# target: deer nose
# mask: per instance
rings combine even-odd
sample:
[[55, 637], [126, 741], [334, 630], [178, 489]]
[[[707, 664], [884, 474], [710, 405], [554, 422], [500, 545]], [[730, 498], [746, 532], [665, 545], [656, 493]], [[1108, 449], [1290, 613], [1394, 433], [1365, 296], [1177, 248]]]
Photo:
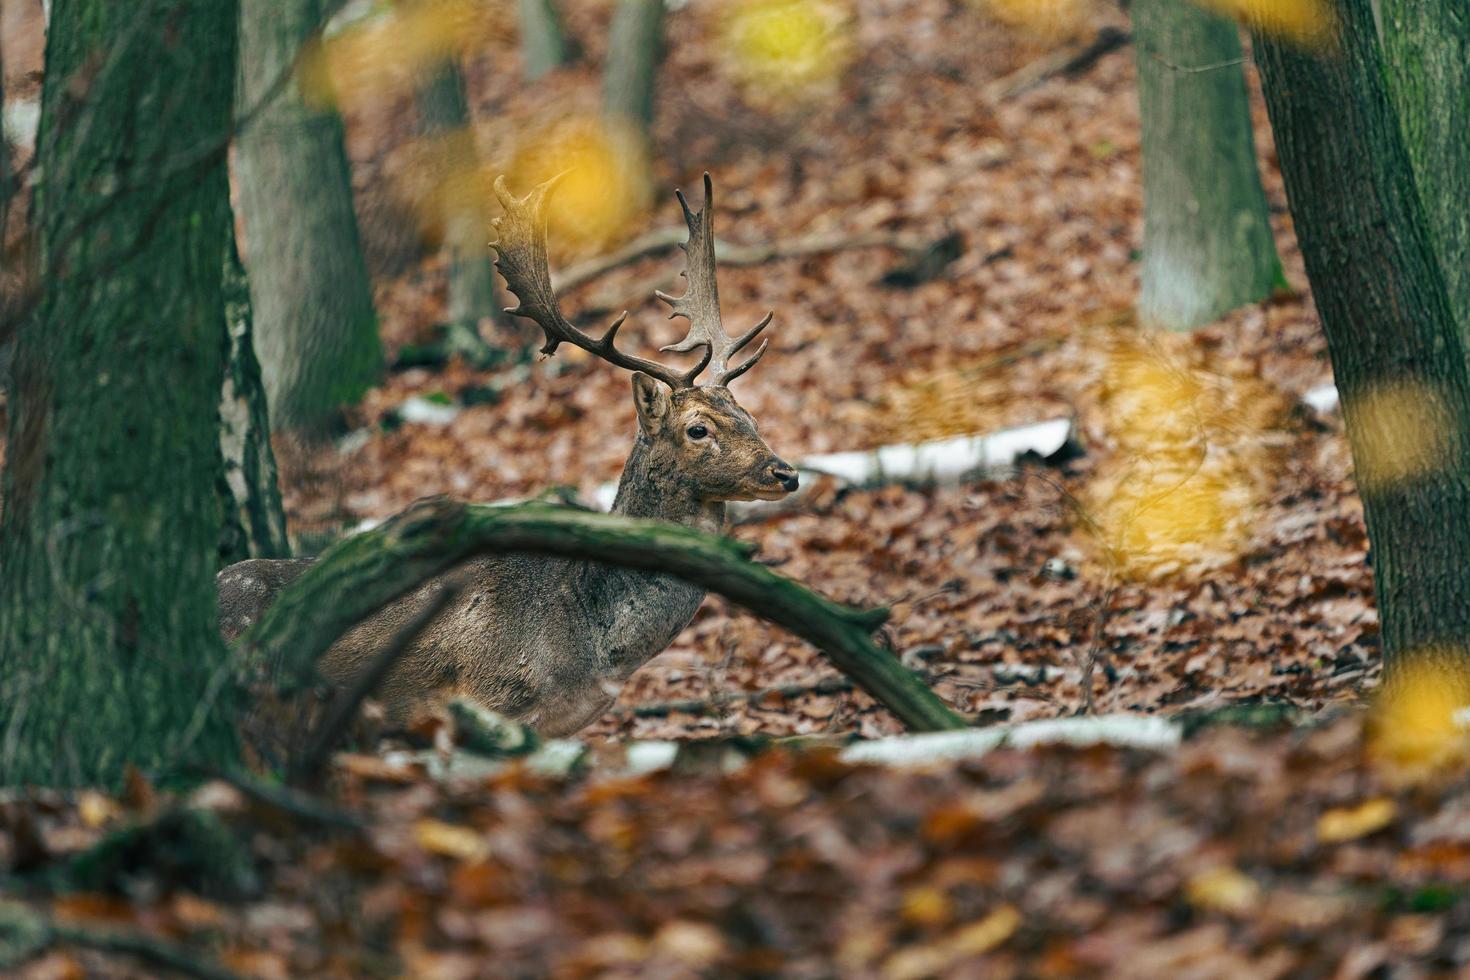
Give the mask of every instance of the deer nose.
[[781, 485], [786, 492], [795, 492], [799, 486], [799, 477], [797, 472], [791, 465], [778, 461], [770, 465], [769, 472], [772, 478]]

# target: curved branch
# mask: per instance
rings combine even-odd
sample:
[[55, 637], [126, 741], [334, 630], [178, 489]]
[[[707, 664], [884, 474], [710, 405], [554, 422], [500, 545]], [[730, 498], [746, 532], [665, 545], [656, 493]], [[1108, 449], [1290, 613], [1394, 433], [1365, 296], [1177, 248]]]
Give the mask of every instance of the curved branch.
[[475, 555], [509, 552], [537, 552], [671, 574], [723, 596], [813, 644], [857, 684], [917, 732], [961, 728], [967, 723], [890, 653], [875, 646], [869, 635], [886, 620], [886, 610], [861, 610], [835, 603], [749, 559], [753, 549], [734, 540], [667, 523], [580, 511], [537, 502], [508, 506], [478, 505], [441, 497], [422, 500], [380, 527], [340, 542], [286, 589], [241, 643], [248, 662], [266, 665], [283, 688], [290, 690], [308, 680], [319, 657], [352, 625], [410, 589]]

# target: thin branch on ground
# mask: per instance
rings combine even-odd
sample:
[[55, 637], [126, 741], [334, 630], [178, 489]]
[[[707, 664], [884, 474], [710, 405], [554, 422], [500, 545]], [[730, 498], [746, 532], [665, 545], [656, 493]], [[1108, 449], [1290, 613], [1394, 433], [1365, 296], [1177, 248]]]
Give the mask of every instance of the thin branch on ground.
[[583, 559], [675, 576], [724, 596], [813, 644], [861, 687], [915, 731], [963, 728], [967, 722], [898, 659], [875, 645], [870, 635], [887, 620], [887, 609], [856, 609], [836, 603], [751, 560], [751, 547], [737, 541], [664, 522], [577, 511], [536, 502], [512, 506], [475, 505], [442, 497], [421, 501], [383, 525], [339, 543], [287, 588], [251, 631], [239, 640], [244, 668], [264, 668], [284, 693], [299, 689], [313, 673], [318, 659], [344, 632], [397, 597], [476, 555], [528, 552]]
[[1076, 75], [1085, 71], [1106, 55], [1127, 45], [1131, 40], [1130, 33], [1111, 27], [1105, 27], [1089, 42], [1065, 46], [1003, 77], [990, 82], [981, 89], [982, 100], [992, 103], [1003, 101], [1028, 91], [1059, 75]]
[[137, 932], [114, 929], [99, 929], [58, 921], [19, 903], [11, 902], [0, 906], [0, 965], [14, 966], [40, 955], [52, 946], [59, 944], [81, 947], [101, 952], [127, 955], [154, 967], [202, 980], [239, 980], [239, 975], [218, 965], [200, 959], [183, 946]]

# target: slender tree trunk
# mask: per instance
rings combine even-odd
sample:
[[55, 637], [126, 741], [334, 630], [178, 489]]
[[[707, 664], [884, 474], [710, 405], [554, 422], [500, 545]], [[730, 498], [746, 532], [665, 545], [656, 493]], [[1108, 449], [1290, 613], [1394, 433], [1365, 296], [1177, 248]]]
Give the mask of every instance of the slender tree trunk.
[[228, 697], [225, 652], [216, 632], [213, 580], [221, 518], [215, 491], [221, 468], [216, 422], [223, 372], [221, 272], [225, 264], [228, 203], [224, 153], [231, 129], [237, 14], [233, 4], [196, 0], [138, 6], [107, 0], [58, 0], [49, 29], [38, 154], [42, 178], [34, 213], [44, 286], [39, 308], [18, 335], [0, 550], [0, 783], [116, 784], [127, 766], [158, 769], [181, 757], [204, 764], [229, 765], [238, 751], [222, 702]]
[[259, 112], [238, 143], [240, 201], [245, 227], [245, 256], [255, 317], [256, 350], [262, 367], [273, 424], [280, 428], [320, 429], [330, 422], [339, 405], [355, 401], [377, 380], [383, 361], [369, 278], [361, 250], [340, 117], [329, 111], [317, 111], [305, 102], [294, 78], [278, 93], [273, 88], [295, 62], [304, 43], [319, 26], [323, 15], [321, 0], [242, 0], [240, 112]]
[[227, 336], [227, 359], [220, 405], [220, 447], [224, 463], [220, 495], [224, 519], [219, 553], [221, 566], [250, 558], [276, 558], [289, 556], [289, 545], [275, 459], [270, 440], [269, 418], [265, 392], [253, 346], [253, 327], [248, 282], [235, 245], [232, 220], [227, 235], [227, 248], [224, 272], [224, 324]]
[[424, 135], [438, 141], [442, 148], [438, 162], [447, 178], [442, 183], [440, 202], [445, 249], [448, 254], [448, 311], [451, 327], [467, 331], [474, 340], [482, 340], [481, 321], [495, 321], [496, 301], [494, 275], [488, 242], [494, 237], [480, 175], [481, 166], [470, 123], [463, 75], [454, 62], [445, 60], [419, 90], [418, 103]]
[[1339, 387], [1371, 544], [1385, 659], [1391, 669], [1422, 655], [1470, 665], [1470, 379], [1463, 336], [1453, 316], [1397, 120], [1386, 92], [1370, 0], [1346, 0], [1338, 6], [1342, 21], [1341, 53], [1320, 59], [1263, 36], [1254, 42], [1288, 195]]
[[1462, 330], [1470, 334], [1470, 9], [1463, 0], [1382, 0], [1383, 35], [1390, 87], [1454, 312]]
[[1142, 125], [1145, 223], [1139, 313], [1143, 322], [1170, 329], [1187, 329], [1214, 321], [1232, 309], [1264, 297], [1283, 281], [1256, 159], [1238, 29], [1232, 21], [1177, 0], [1134, 0], [1132, 7]]
[[567, 46], [562, 25], [553, 0], [518, 0], [517, 5], [525, 77], [529, 81], [534, 81], [565, 63], [567, 59]]
[[604, 110], [609, 119], [631, 128], [645, 138], [645, 144], [654, 118], [657, 75], [663, 47], [664, 0], [618, 0], [610, 27], [607, 59], [604, 69]]

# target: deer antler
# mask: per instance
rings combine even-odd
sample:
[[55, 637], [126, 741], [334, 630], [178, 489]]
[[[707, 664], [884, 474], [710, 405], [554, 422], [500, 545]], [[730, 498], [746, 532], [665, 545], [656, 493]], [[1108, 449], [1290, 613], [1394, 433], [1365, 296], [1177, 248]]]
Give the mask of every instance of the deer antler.
[[496, 265], [520, 303], [508, 313], [533, 320], [545, 332], [546, 342], [541, 353], [553, 354], [560, 343], [569, 343], [619, 367], [646, 373], [676, 389], [692, 387], [696, 378], [713, 357], [713, 345], [708, 348], [700, 362], [691, 369], [681, 372], [671, 367], [620, 351], [614, 344], [616, 334], [626, 319], [626, 311], [614, 321], [600, 338], [594, 338], [568, 322], [561, 312], [551, 285], [546, 246], [546, 221], [543, 205], [546, 197], [560, 178], [555, 177], [535, 187], [523, 198], [515, 198], [508, 189], [503, 175], [494, 182], [494, 190], [506, 213], [493, 221], [500, 238], [493, 246], [498, 254]]
[[773, 313], [769, 312], [751, 329], [735, 339], [724, 333], [719, 305], [716, 275], [716, 261], [712, 223], [712, 181], [707, 171], [704, 175], [704, 205], [699, 212], [692, 212], [682, 191], [676, 192], [689, 232], [687, 241], [682, 245], [687, 257], [687, 267], [683, 274], [688, 283], [683, 297], [673, 297], [661, 291], [655, 291], [655, 295], [671, 307], [670, 318], [682, 316], [690, 321], [689, 332], [681, 342], [660, 349], [672, 352], [688, 352], [699, 346], [705, 346], [712, 384], [726, 385], [751, 368], [765, 353], [769, 340], [764, 340], [756, 352], [735, 368], [729, 368], [729, 359], [750, 343], [771, 321]]

